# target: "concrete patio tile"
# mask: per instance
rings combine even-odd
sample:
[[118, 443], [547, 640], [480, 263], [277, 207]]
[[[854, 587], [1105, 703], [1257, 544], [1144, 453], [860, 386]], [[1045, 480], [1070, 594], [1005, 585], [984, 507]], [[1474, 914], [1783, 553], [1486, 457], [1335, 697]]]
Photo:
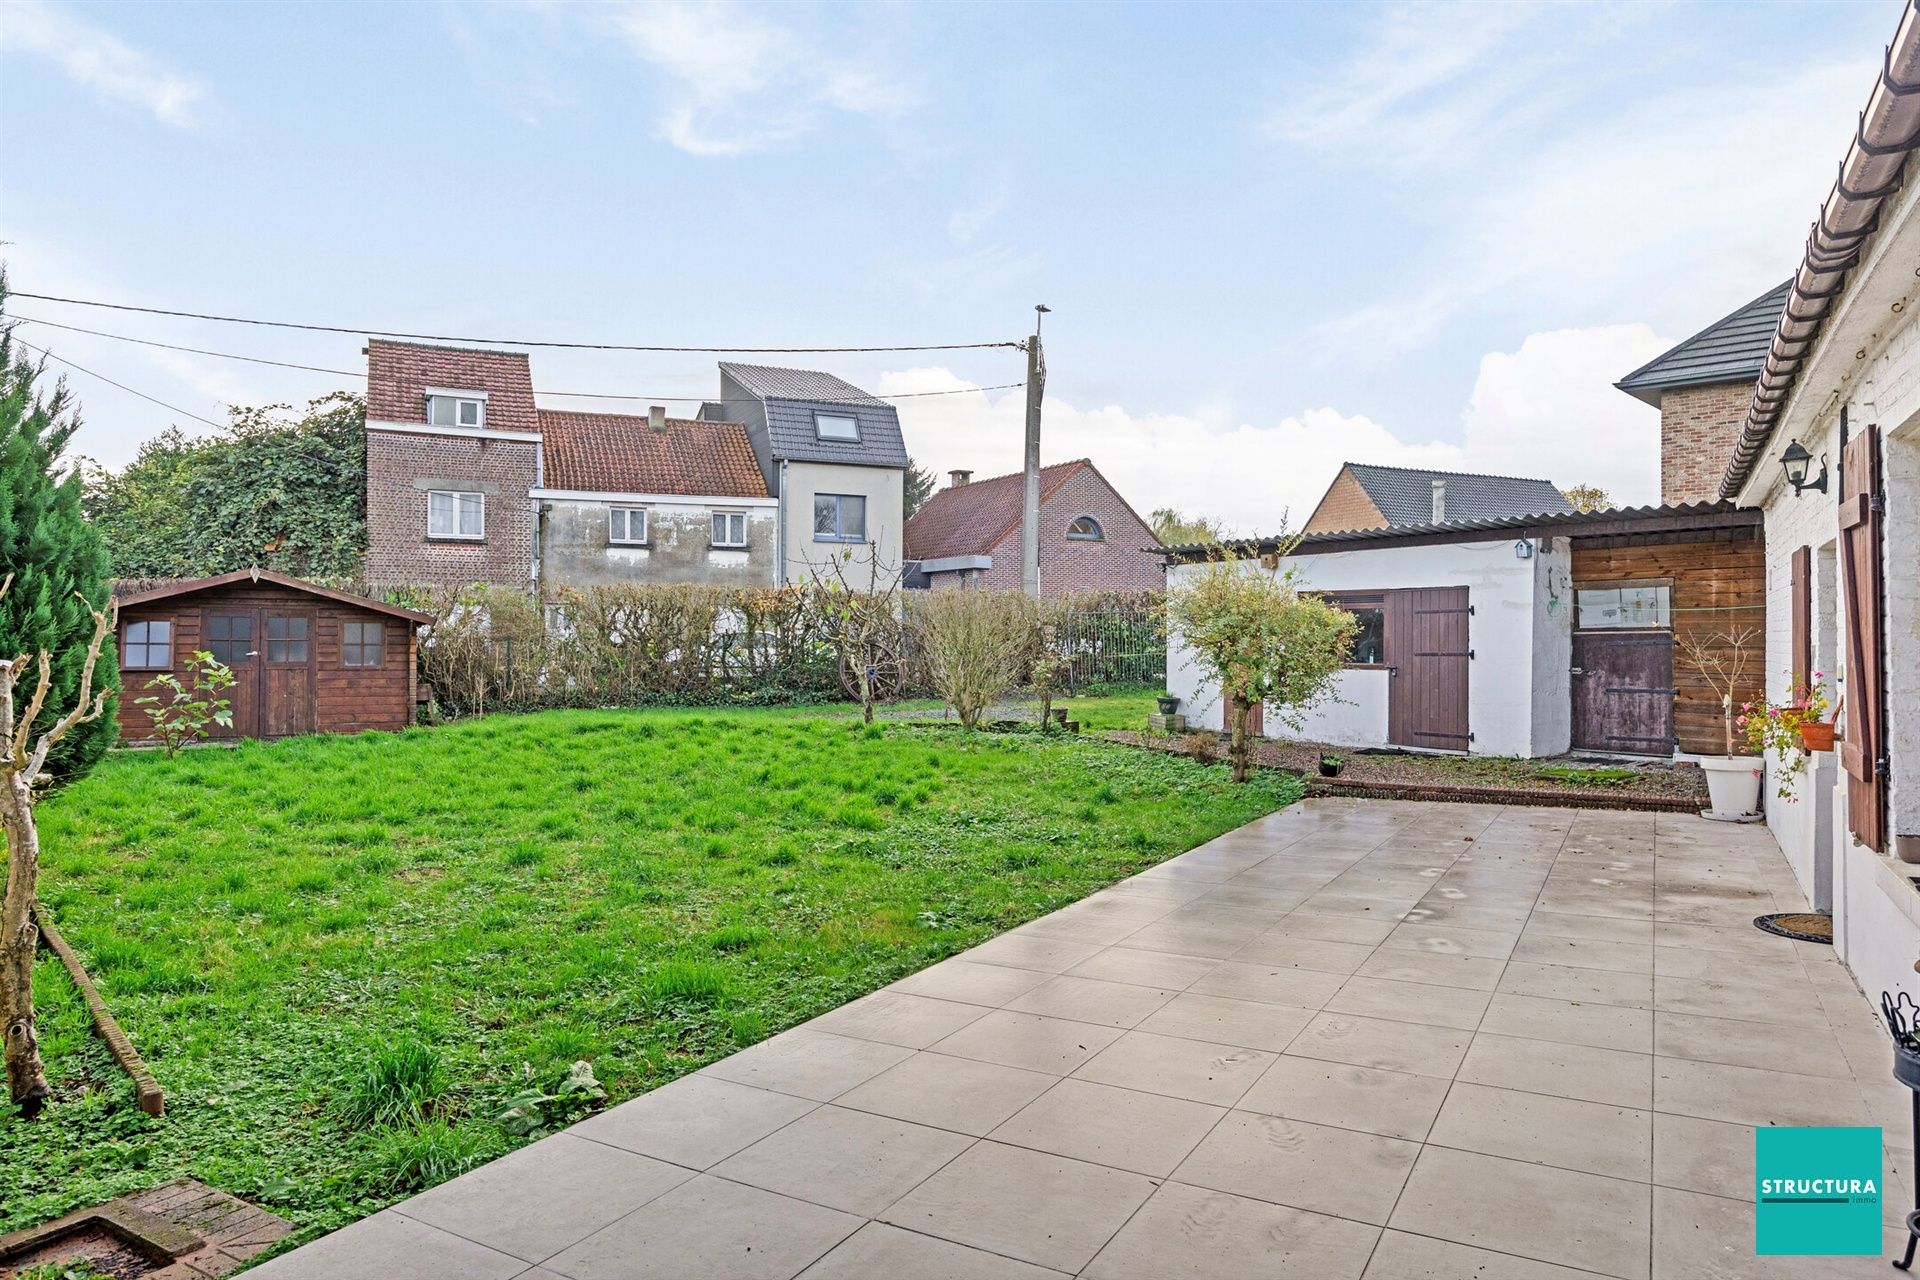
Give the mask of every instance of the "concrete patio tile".
[[1662, 1011], [1731, 1018], [1788, 1026], [1827, 1029], [1831, 1023], [1823, 1007], [1805, 979], [1791, 985], [1763, 985], [1677, 978], [1655, 977], [1653, 1007]]
[[1654, 942], [1660, 946], [1685, 949], [1773, 955], [1781, 940], [1759, 932], [1748, 923], [1734, 926], [1713, 926], [1661, 921], [1654, 924]]
[[1529, 917], [1522, 935], [1560, 937], [1627, 943], [1652, 944], [1655, 938], [1655, 924], [1650, 920], [1572, 914], [1536, 909]]
[[1651, 1180], [1652, 1115], [1650, 1111], [1480, 1085], [1456, 1080], [1426, 1139], [1427, 1143], [1636, 1181]]
[[1139, 1024], [1139, 1031], [1233, 1045], [1282, 1052], [1315, 1015], [1310, 1010], [1187, 992], [1176, 997]]
[[1625, 973], [1593, 968], [1511, 962], [1501, 977], [1498, 989], [1502, 994], [1523, 995], [1588, 1004], [1594, 1003], [1637, 1008], [1652, 1008], [1654, 980], [1651, 974]]
[[1654, 970], [1654, 946], [1640, 941], [1627, 942], [1531, 934], [1522, 936], [1511, 957], [1515, 961], [1530, 964], [1606, 970], [1649, 976]]
[[1450, 1088], [1445, 1079], [1307, 1058], [1283, 1055], [1236, 1104], [1238, 1109], [1357, 1130], [1416, 1142], [1423, 1141]]
[[1653, 1043], [1653, 1013], [1647, 1010], [1538, 997], [1495, 994], [1479, 1028], [1481, 1032], [1557, 1041], [1570, 1044], [1651, 1053]]
[[1639, 1109], [1648, 1109], [1653, 1103], [1654, 1060], [1646, 1054], [1484, 1033], [1476, 1036], [1459, 1069], [1458, 1078], [1469, 1083]]
[[1225, 1113], [1225, 1108], [1070, 1078], [1062, 1081], [988, 1135], [995, 1141], [1158, 1177], [1171, 1173]]
[[1249, 1048], [1129, 1031], [1071, 1074], [1077, 1078], [1221, 1106], [1231, 1106], [1257, 1079], [1277, 1055]]
[[918, 1049], [925, 1048], [985, 1014], [983, 1006], [888, 991], [881, 991], [849, 1003], [806, 1024], [806, 1029]]
[[1573, 1269], [1390, 1229], [1384, 1232], [1370, 1259], [1362, 1280], [1593, 1280], [1593, 1271]]
[[835, 1099], [837, 1105], [976, 1136], [983, 1136], [1056, 1083], [1054, 1075], [931, 1052], [919, 1053]]
[[1288, 1055], [1403, 1072], [1442, 1079], [1452, 1079], [1465, 1055], [1472, 1037], [1470, 1033], [1444, 1028], [1351, 1015], [1319, 1014], [1286, 1049]]
[[1382, 948], [1371, 955], [1355, 972], [1354, 976], [1437, 985], [1491, 992], [1499, 981], [1506, 962], [1499, 959]]
[[1105, 949], [1067, 971], [1069, 976], [1128, 983], [1148, 987], [1183, 990], [1215, 968], [1220, 963], [1217, 959], [1113, 946]]
[[1659, 1185], [1724, 1197], [1751, 1198], [1755, 1187], [1755, 1130], [1749, 1126], [1656, 1112], [1653, 1117], [1653, 1181]]
[[1338, 992], [1348, 979], [1343, 975], [1226, 960], [1187, 989], [1192, 992], [1311, 1009], [1319, 1009]]
[[1327, 916], [1296, 909], [1280, 920], [1269, 932], [1293, 937], [1310, 938], [1348, 943], [1380, 945], [1395, 931], [1396, 925], [1387, 921], [1375, 921], [1344, 916]]
[[406, 1276], [410, 1280], [507, 1280], [527, 1270], [526, 1261], [388, 1210], [361, 1220], [250, 1270], [248, 1275], [276, 1280], [291, 1276], [303, 1280], [361, 1280], [373, 1276]]
[[1377, 1227], [1216, 1191], [1170, 1183], [1160, 1187], [1081, 1274], [1089, 1280], [1245, 1280], [1348, 1280], [1359, 1275], [1379, 1233]]
[[706, 1076], [825, 1102], [910, 1056], [913, 1051], [905, 1047], [796, 1028], [702, 1068]]
[[1029, 923], [1022, 928], [1022, 933], [1107, 945], [1111, 944], [1175, 909], [1169, 904], [1121, 898], [1094, 899], [1090, 898]]
[[936, 1053], [974, 1059], [1058, 1075], [1067, 1075], [1123, 1034], [1119, 1028], [998, 1009], [932, 1046]]
[[735, 1083], [697, 1073], [682, 1078], [584, 1120], [567, 1131], [572, 1135], [703, 1171], [818, 1106], [810, 1100]]
[[1657, 1055], [1768, 1069], [1852, 1081], [1853, 1072], [1835, 1037], [1825, 1028], [1808, 1028], [1783, 1033], [1782, 1028], [1759, 1022], [1655, 1011], [1654, 1050]]
[[1528, 918], [1527, 910], [1502, 907], [1484, 907], [1436, 899], [1424, 900], [1405, 913], [1405, 922], [1442, 925], [1498, 933], [1519, 933]]
[[970, 1136], [834, 1106], [823, 1106], [714, 1167], [714, 1175], [868, 1217], [875, 1215], [937, 1171], [973, 1142]]
[[1224, 959], [1267, 928], [1273, 922], [1265, 917], [1221, 912], [1205, 918], [1164, 918], [1127, 936], [1124, 941], [1128, 948], [1171, 952], [1185, 955]]
[[[1839, 1280], [1843, 1278], [1893, 1275], [1884, 1257], [1755, 1256], [1754, 1249], [1754, 1212], [1750, 1185], [1745, 1199], [1731, 1199], [1662, 1187], [1653, 1188], [1653, 1280], [1712, 1280], [1736, 1276], [1744, 1280]], [[1905, 1232], [1889, 1229], [1886, 1247], [1890, 1253], [1895, 1241], [1905, 1241]]]
[[1488, 992], [1399, 981], [1354, 977], [1324, 1007], [1329, 1011], [1468, 1030], [1478, 1026], [1491, 998]]
[[1434, 1146], [1424, 1147], [1388, 1224], [1395, 1229], [1633, 1280], [1647, 1280], [1652, 1235], [1650, 1185]]
[[1278, 968], [1301, 968], [1336, 974], [1351, 974], [1375, 951], [1373, 945], [1302, 938], [1269, 932], [1254, 938], [1232, 956], [1236, 961], [1274, 966]]
[[1782, 939], [1778, 952], [1757, 951], [1732, 953], [1672, 946], [1653, 947], [1654, 971], [1657, 977], [1728, 981], [1773, 985], [1797, 985], [1807, 982], [1808, 974], [1791, 942]]
[[1152, 1193], [1156, 1183], [1142, 1175], [982, 1140], [883, 1214], [884, 1222], [1062, 1271], [1074, 1272], [1085, 1266]]
[[1100, 945], [1066, 939], [1048, 938], [1033, 934], [1009, 933], [990, 940], [964, 953], [958, 958], [970, 963], [998, 965], [1057, 974], [1089, 958], [1101, 949]]
[[1222, 1120], [1172, 1175], [1177, 1182], [1381, 1225], [1385, 1224], [1420, 1149], [1416, 1143], [1275, 1116], [1235, 1111]]
[[[702, 1174], [548, 1260], [544, 1266], [573, 1280], [684, 1280], [688, 1277], [725, 1277], [729, 1280], [790, 1280], [861, 1226], [857, 1216]], [[403, 1271], [366, 1274], [409, 1274]]]
[[953, 958], [894, 983], [888, 990], [932, 998], [998, 1008], [1048, 979], [1047, 973], [991, 964], [981, 964]]
[[1422, 922], [1412, 922], [1396, 926], [1381, 944], [1384, 948], [1436, 955], [1471, 956], [1492, 959], [1506, 959], [1512, 952], [1520, 935], [1509, 933]]
[[694, 1176], [692, 1170], [564, 1133], [522, 1148], [469, 1174], [428, 1190], [396, 1207], [400, 1214], [530, 1262], [540, 1262]]
[[1007, 1005], [1010, 1011], [1033, 1013], [1122, 1028], [1132, 1027], [1177, 995], [1175, 990], [1062, 975], [1051, 979]]
[[870, 1222], [803, 1273], [801, 1280], [1021, 1280], [1061, 1280], [1063, 1273], [878, 1222]]
[[1782, 1072], [1672, 1058], [1654, 1059], [1654, 1108], [1661, 1111], [1754, 1126], [1774, 1124], [1821, 1126], [1865, 1125], [1868, 1119], [1857, 1090], [1825, 1079]]

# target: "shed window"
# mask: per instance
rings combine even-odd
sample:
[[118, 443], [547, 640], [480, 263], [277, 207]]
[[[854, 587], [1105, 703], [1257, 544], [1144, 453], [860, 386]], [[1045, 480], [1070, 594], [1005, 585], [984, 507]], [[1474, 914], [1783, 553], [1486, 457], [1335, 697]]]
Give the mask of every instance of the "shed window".
[[634, 507], [612, 507], [610, 511], [609, 541], [615, 544], [638, 545], [647, 543], [647, 509]]
[[815, 413], [816, 437], [822, 440], [859, 442], [858, 420], [851, 416]]
[[1104, 541], [1104, 533], [1099, 523], [1092, 516], [1080, 516], [1071, 521], [1066, 530], [1066, 539], [1084, 541]]
[[1665, 584], [1621, 584], [1590, 588], [1582, 587], [1577, 590], [1578, 628], [1584, 630], [1621, 629], [1665, 629], [1671, 627], [1671, 587]]
[[164, 670], [171, 667], [171, 621], [132, 621], [126, 624], [121, 649], [121, 664], [123, 668]]
[[430, 491], [428, 495], [428, 536], [436, 539], [484, 540], [484, 495], [476, 492]]
[[268, 616], [265, 621], [267, 649], [266, 658], [268, 662], [305, 663], [309, 658], [309, 619], [304, 616]]
[[249, 661], [254, 656], [253, 633], [253, 617], [249, 615], [211, 614], [204, 619], [202, 639], [204, 648], [215, 660], [229, 667]]
[[434, 392], [427, 395], [428, 420], [431, 425], [452, 427], [479, 428], [485, 425], [486, 398], [480, 393]]
[[1347, 661], [1350, 666], [1377, 666], [1386, 664], [1384, 639], [1385, 625], [1384, 594], [1336, 594], [1326, 597], [1328, 601], [1353, 615], [1359, 623]]
[[714, 511], [712, 515], [712, 546], [719, 548], [742, 548], [747, 545], [746, 522], [746, 512]]
[[345, 667], [369, 668], [382, 666], [383, 648], [383, 624], [379, 622], [345, 622], [342, 628], [342, 662]]
[[865, 497], [857, 495], [816, 494], [814, 498], [814, 541], [861, 543], [866, 540], [865, 511]]

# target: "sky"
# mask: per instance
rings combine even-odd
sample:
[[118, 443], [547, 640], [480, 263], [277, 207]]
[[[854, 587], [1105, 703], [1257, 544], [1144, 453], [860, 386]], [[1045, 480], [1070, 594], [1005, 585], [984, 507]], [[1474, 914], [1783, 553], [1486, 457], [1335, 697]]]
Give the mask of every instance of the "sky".
[[[1090, 457], [1140, 511], [1169, 505], [1249, 534], [1300, 524], [1343, 461], [1481, 471], [1604, 486], [1621, 504], [1657, 500], [1657, 413], [1611, 387], [1620, 376], [1790, 275], [1900, 15], [1900, 3], [1092, 5], [551, 3], [228, 4], [7, 0], [0, 8], [0, 251], [14, 290], [205, 313], [467, 337], [692, 346], [900, 346], [1018, 340], [1047, 304], [1043, 460]], [[90, 371], [64, 371], [84, 410], [76, 451], [116, 468], [169, 425], [210, 433], [233, 405], [298, 404], [337, 388], [364, 389], [360, 337], [193, 321], [14, 298], [10, 316], [338, 371], [287, 370], [22, 323], [15, 336]], [[1018, 470], [1024, 391], [1024, 356], [1003, 349], [744, 358], [828, 369], [881, 395], [953, 390], [898, 400], [910, 452], [934, 472]], [[717, 391], [716, 355], [536, 350], [535, 389], [655, 397], [682, 413]]]

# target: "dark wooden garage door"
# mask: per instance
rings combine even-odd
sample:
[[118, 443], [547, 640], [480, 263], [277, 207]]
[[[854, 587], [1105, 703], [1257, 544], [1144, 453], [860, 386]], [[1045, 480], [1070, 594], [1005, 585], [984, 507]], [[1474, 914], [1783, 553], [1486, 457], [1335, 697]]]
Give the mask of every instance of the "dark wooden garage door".
[[1389, 705], [1389, 739], [1393, 744], [1429, 749], [1467, 751], [1471, 741], [1468, 717], [1469, 624], [1470, 610], [1467, 587], [1396, 590], [1388, 594], [1386, 628], [1389, 664], [1393, 671]]
[[1670, 632], [1588, 632], [1574, 633], [1572, 655], [1572, 744], [1577, 748], [1629, 754], [1670, 755], [1675, 747], [1674, 724], [1675, 693], [1673, 673], [1674, 640]]

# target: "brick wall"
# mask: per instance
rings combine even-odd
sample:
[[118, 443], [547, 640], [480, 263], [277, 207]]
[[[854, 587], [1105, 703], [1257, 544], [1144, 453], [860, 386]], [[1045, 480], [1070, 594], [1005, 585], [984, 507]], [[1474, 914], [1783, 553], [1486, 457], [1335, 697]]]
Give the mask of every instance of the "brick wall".
[[1752, 382], [1735, 382], [1665, 390], [1661, 399], [1661, 499], [1666, 505], [1716, 500], [1720, 481], [1730, 460], [1734, 441], [1746, 416], [1753, 393]]
[[1356, 479], [1343, 467], [1302, 529], [1302, 533], [1335, 532], [1384, 527], [1388, 524], [1381, 512]]
[[[367, 513], [368, 549], [363, 573], [376, 586], [427, 584], [461, 586], [483, 581], [521, 588], [529, 585], [532, 548], [532, 520], [528, 491], [536, 481], [537, 442], [461, 437], [370, 429], [367, 436]], [[484, 539], [479, 542], [430, 540], [427, 535], [428, 491], [438, 489], [484, 493]]]
[[[1094, 591], [1159, 591], [1165, 588], [1165, 569], [1159, 557], [1140, 550], [1158, 544], [1153, 532], [1094, 469], [1083, 467], [1041, 500], [1040, 577], [1043, 597]], [[968, 585], [1017, 590], [1021, 587], [1021, 533], [1018, 525], [991, 551], [993, 566]], [[1105, 539], [1097, 542], [1070, 540], [1065, 537], [1067, 525], [1082, 514], [1093, 517], [1100, 525]]]

